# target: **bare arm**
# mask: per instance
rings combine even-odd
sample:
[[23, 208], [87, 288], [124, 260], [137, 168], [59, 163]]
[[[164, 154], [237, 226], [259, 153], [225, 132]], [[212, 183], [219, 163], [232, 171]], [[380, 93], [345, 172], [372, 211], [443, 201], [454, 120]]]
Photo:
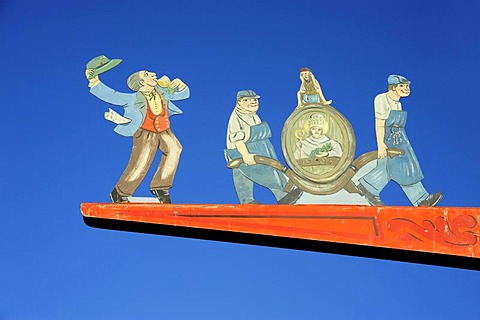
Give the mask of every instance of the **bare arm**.
[[242, 156], [243, 161], [248, 165], [252, 165], [256, 164], [255, 160], [254, 159], [254, 154], [249, 153], [249, 152], [244, 141], [238, 141], [234, 143], [237, 149]]
[[384, 144], [385, 132], [385, 124], [386, 120], [376, 118], [375, 121], [375, 127], [377, 140], [378, 150], [378, 158], [385, 158], [387, 155], [387, 147], [385, 143]]
[[299, 108], [303, 106], [302, 95], [303, 91], [300, 89], [297, 93], [297, 107], [295, 108]]

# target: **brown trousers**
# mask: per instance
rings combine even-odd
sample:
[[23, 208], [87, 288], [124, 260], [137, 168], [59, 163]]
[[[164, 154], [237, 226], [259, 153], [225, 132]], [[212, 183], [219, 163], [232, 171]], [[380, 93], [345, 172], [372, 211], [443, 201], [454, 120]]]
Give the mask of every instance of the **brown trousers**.
[[133, 147], [127, 167], [115, 186], [120, 196], [131, 196], [141, 183], [151, 166], [158, 149], [162, 152], [162, 157], [160, 163], [150, 184], [150, 190], [167, 190], [172, 187], [180, 156], [182, 150], [182, 146], [170, 129], [158, 133], [149, 131], [139, 128], [135, 133], [133, 137]]

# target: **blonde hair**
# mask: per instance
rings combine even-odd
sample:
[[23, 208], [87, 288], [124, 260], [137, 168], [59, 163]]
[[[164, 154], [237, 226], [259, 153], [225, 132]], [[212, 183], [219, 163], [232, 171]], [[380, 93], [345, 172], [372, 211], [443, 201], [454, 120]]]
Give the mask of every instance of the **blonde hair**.
[[[304, 70], [300, 72], [301, 89], [305, 90], [305, 93], [310, 94], [315, 94], [320, 88], [318, 83], [314, 75], [311, 71], [312, 70]], [[302, 73], [307, 71], [308, 75], [308, 79], [306, 80], [301, 76], [301, 72]]]

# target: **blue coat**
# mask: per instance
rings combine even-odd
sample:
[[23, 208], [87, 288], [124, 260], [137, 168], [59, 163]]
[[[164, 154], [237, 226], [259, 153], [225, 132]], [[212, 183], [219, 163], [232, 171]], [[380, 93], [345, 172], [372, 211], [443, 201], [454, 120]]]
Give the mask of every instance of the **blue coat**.
[[[143, 123], [146, 116], [147, 109], [147, 105], [145, 97], [141, 92], [125, 93], [119, 92], [107, 86], [101, 82], [90, 89], [90, 92], [98, 98], [108, 103], [124, 107], [124, 116], [132, 121], [130, 123], [117, 125], [114, 130], [117, 133], [123, 136], [132, 136]], [[184, 112], [174, 105], [172, 101], [187, 99], [191, 95], [188, 86], [180, 92], [169, 93], [168, 89], [156, 86], [156, 90], [162, 97], [167, 107], [169, 115], [170, 116], [183, 113]]]

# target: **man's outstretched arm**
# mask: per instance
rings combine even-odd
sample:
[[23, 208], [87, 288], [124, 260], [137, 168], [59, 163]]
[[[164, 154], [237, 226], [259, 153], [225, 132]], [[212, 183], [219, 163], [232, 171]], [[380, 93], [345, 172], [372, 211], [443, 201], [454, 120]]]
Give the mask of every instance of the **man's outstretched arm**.
[[125, 93], [119, 92], [107, 86], [100, 81], [98, 75], [90, 79], [90, 75], [93, 73], [93, 69], [87, 69], [85, 74], [89, 82], [90, 92], [98, 98], [108, 103], [115, 105], [121, 106], [125, 106], [130, 103], [132, 103], [135, 98], [135, 94], [129, 93]]

